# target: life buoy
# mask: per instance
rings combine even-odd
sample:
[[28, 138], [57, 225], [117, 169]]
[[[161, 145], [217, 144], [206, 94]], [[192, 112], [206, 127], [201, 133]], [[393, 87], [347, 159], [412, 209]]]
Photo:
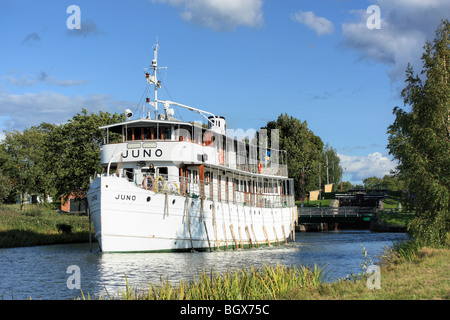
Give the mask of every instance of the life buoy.
[[262, 167], [263, 168], [261, 161], [260, 163], [259, 161], [258, 168], [259, 173], [263, 172], [262, 171]]
[[[171, 193], [175, 194], [177, 190], [180, 195], [180, 190], [176, 182], [174, 181], [170, 181], [168, 182], [167, 182], [166, 186], [166, 190]], [[172, 191], [170, 187], [172, 185], [174, 185], [176, 189], [176, 190]]]
[[[142, 184], [143, 189], [147, 190], [151, 190], [155, 187], [155, 183], [153, 177], [150, 175], [148, 175], [144, 177]], [[151, 185], [149, 186], [147, 185], [147, 181], [148, 177], [151, 181]]]
[[[156, 179], [155, 190], [156, 192], [163, 191], [165, 186], [164, 179], [164, 177], [160, 175]], [[161, 180], [161, 184], [158, 183], [159, 180]]]

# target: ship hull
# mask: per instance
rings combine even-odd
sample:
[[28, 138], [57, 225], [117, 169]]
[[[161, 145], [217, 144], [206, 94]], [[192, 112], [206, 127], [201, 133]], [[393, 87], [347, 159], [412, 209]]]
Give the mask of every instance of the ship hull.
[[113, 176], [101, 176], [94, 180], [87, 194], [90, 212], [95, 230], [95, 236], [102, 252], [147, 252], [232, 249], [248, 248], [272, 245], [281, 245], [292, 239], [296, 211], [296, 207], [263, 208], [197, 198], [191, 198], [180, 195], [165, 193], [158, 193], [140, 188], [126, 179]]

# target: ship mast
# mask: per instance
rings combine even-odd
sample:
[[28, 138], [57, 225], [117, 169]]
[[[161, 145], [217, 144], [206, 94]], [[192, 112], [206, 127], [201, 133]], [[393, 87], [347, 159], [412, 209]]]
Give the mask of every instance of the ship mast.
[[[158, 90], [161, 86], [161, 82], [157, 78], [157, 72], [158, 68], [157, 59], [158, 50], [159, 46], [157, 41], [154, 47], [154, 59], [153, 57], [151, 68], [144, 68], [144, 70], [146, 77], [148, 85], [153, 84], [154, 86], [154, 101], [152, 102], [151, 103], [147, 97], [147, 103], [148, 103], [153, 106], [155, 114], [155, 119], [157, 118], [158, 112]], [[153, 69], [153, 74], [151, 75], [147, 72], [146, 71], [150, 69]]]

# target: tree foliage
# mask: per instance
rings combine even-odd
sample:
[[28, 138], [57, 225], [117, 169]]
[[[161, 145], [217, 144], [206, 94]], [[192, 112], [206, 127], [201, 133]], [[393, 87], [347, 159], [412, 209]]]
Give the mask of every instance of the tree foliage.
[[1, 155], [2, 169], [3, 173], [7, 175], [11, 183], [17, 191], [22, 199], [26, 193], [37, 193], [44, 194], [44, 200], [50, 188], [50, 179], [45, 170], [45, 159], [42, 148], [45, 134], [39, 127], [32, 127], [21, 132], [19, 131], [5, 132], [5, 137], [2, 143], [2, 151]]
[[404, 181], [400, 180], [398, 176], [390, 175], [384, 175], [383, 178], [379, 178], [374, 176], [373, 177], [369, 177], [363, 180], [364, 188], [367, 189], [386, 189], [389, 191], [402, 191], [406, 189], [406, 185], [405, 185]]
[[325, 148], [321, 138], [315, 135], [307, 126], [307, 122], [295, 118], [286, 114], [282, 114], [274, 121], [269, 121], [263, 129], [267, 129], [268, 140], [271, 141], [270, 133], [272, 129], [279, 129], [279, 148], [288, 152], [287, 162], [289, 177], [294, 178], [296, 198], [301, 198], [302, 194], [306, 197], [307, 191], [319, 190], [319, 176], [321, 188], [326, 182], [326, 155], [328, 156], [329, 172], [333, 162], [336, 170], [332, 170], [336, 176], [332, 178], [338, 183], [341, 170], [339, 163], [339, 159], [335, 150], [327, 145]]
[[421, 73], [422, 77], [415, 74], [413, 69], [409, 64], [406, 73], [406, 86], [402, 92], [404, 103], [411, 111], [398, 107], [394, 107], [395, 120], [393, 124], [388, 127], [389, 141], [388, 148], [390, 152], [399, 162], [397, 175], [405, 181], [415, 196], [416, 204], [416, 216], [409, 229], [413, 236], [429, 244], [443, 244], [450, 229], [449, 204], [450, 198], [449, 188], [450, 184], [450, 143], [449, 139], [450, 135], [449, 111], [450, 107], [450, 25], [449, 20], [444, 20], [437, 29], [435, 39], [424, 46], [425, 51], [422, 56], [423, 66]]
[[338, 190], [339, 184], [342, 178], [343, 170], [340, 164], [340, 158], [339, 158], [336, 150], [327, 144], [326, 144], [324, 148], [323, 155], [323, 161], [324, 165], [320, 168], [322, 168], [321, 176], [322, 184], [328, 183], [333, 184], [333, 189], [334, 191]]
[[[11, 188], [2, 187], [0, 201], [6, 198], [5, 194], [14, 189], [22, 198], [26, 194], [43, 194], [45, 200], [48, 193], [58, 197], [73, 194], [81, 198], [89, 187], [89, 177], [102, 171], [100, 164], [100, 146], [103, 141], [102, 134], [98, 127], [126, 120], [123, 115], [100, 112], [98, 115], [93, 113], [90, 114], [83, 108], [82, 112], [76, 115], [65, 124], [57, 125], [46, 123], [20, 131], [5, 132], [5, 138], [0, 144], [0, 181], [7, 181], [11, 184]], [[110, 140], [114, 139], [113, 133]]]
[[65, 124], [55, 127], [50, 131], [45, 140], [44, 148], [47, 159], [47, 171], [52, 172], [55, 178], [55, 187], [60, 195], [66, 197], [72, 194], [79, 198], [83, 198], [89, 187], [89, 178], [96, 173], [102, 173], [102, 168], [100, 165], [100, 147], [103, 142], [103, 137], [102, 133], [98, 128], [102, 126], [126, 120], [123, 115], [100, 112], [98, 115], [93, 113], [88, 114], [87, 110], [82, 109], [82, 112], [76, 115]]

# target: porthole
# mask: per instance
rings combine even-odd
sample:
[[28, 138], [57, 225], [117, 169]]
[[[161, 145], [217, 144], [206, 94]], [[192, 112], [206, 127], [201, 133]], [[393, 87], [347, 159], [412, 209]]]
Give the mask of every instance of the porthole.
[[149, 195], [146, 200], [148, 202], [150, 202], [151, 198]]
[[176, 201], [177, 200], [173, 199], [172, 204], [174, 205]]

